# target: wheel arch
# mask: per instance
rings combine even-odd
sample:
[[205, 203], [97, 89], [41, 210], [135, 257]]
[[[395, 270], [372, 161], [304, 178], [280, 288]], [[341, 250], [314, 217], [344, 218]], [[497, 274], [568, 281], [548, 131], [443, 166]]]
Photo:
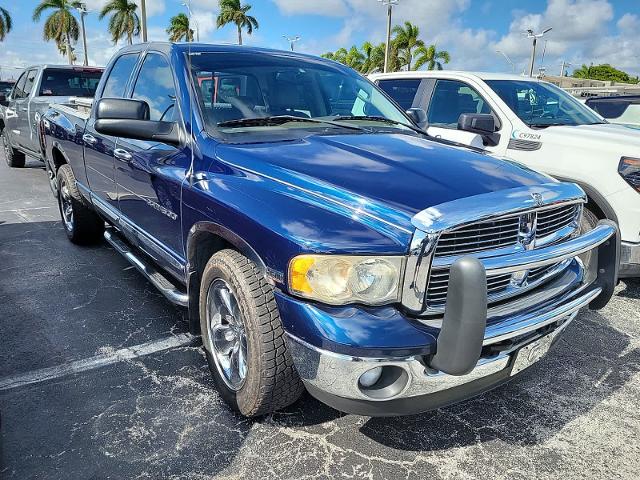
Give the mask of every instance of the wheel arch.
[[195, 334], [199, 333], [200, 328], [199, 311], [199, 293], [202, 273], [209, 259], [218, 251], [229, 248], [239, 252], [254, 262], [262, 274], [269, 283], [273, 283], [268, 276], [266, 264], [255, 250], [247, 242], [234, 232], [223, 226], [211, 221], [202, 221], [193, 225], [189, 231], [186, 241], [187, 265], [187, 285], [189, 296], [189, 319], [190, 331]]
[[561, 181], [574, 183], [580, 186], [584, 190], [588, 197], [587, 208], [591, 209], [596, 216], [600, 219], [608, 219], [618, 223], [618, 217], [613, 208], [602, 194], [595, 188], [588, 184], [574, 180], [558, 177], [554, 177]]
[[51, 163], [55, 168], [56, 173], [61, 165], [70, 163], [57, 142], [52, 145], [51, 152]]

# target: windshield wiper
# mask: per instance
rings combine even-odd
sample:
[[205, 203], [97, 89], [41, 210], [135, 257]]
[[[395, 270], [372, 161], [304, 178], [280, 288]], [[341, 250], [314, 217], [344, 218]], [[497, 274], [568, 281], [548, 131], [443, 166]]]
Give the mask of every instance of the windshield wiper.
[[350, 116], [337, 116], [333, 117], [334, 120], [345, 121], [355, 120], [372, 121], [376, 121], [389, 124], [399, 125], [403, 126], [423, 135], [427, 135], [426, 132], [418, 127], [402, 122], [390, 119], [385, 117], [379, 116], [373, 116], [369, 115], [361, 116], [352, 115]]
[[346, 129], [358, 131], [367, 131], [364, 129], [356, 126], [343, 124], [329, 120], [323, 120], [311, 118], [292, 116], [294, 115], [280, 115], [276, 116], [272, 116], [252, 118], [244, 118], [231, 120], [217, 123], [217, 127], [243, 127], [266, 126], [278, 126], [283, 124], [292, 122], [324, 124]]

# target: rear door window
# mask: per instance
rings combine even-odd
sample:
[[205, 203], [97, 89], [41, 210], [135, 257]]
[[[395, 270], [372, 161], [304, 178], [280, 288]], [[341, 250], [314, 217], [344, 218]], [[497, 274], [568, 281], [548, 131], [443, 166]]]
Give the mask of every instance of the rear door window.
[[415, 99], [420, 87], [421, 81], [420, 79], [392, 79], [388, 80], [378, 80], [378, 86], [394, 100], [398, 103], [401, 108], [405, 111], [415, 106], [419, 103], [419, 99]]
[[14, 88], [12, 96], [13, 100], [23, 98], [26, 96], [25, 93], [25, 84], [27, 77], [27, 72], [24, 72], [20, 77], [17, 82]]
[[24, 88], [24, 97], [28, 97], [30, 95], [36, 80], [37, 74], [37, 69], [33, 69], [28, 71]]
[[41, 96], [66, 96], [93, 97], [102, 74], [101, 70], [91, 69], [58, 69], [48, 68], [43, 73], [39, 94]]
[[117, 98], [124, 97], [129, 79], [136, 66], [139, 56], [138, 54], [126, 54], [121, 56], [117, 59], [110, 72], [102, 93], [102, 98], [113, 97]]
[[462, 82], [454, 80], [438, 80], [429, 106], [428, 117], [428, 121], [429, 125], [447, 128], [457, 128], [458, 119], [462, 113], [474, 113], [493, 114], [492, 110], [480, 94], [472, 87]]

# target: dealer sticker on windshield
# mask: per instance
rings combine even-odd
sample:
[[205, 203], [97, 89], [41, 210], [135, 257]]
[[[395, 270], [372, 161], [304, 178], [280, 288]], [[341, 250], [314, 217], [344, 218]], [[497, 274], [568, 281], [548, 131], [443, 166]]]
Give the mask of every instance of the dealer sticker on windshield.
[[516, 357], [511, 372], [512, 376], [524, 370], [538, 361], [547, 354], [553, 341], [554, 335], [548, 335], [540, 339], [527, 345], [515, 353]]

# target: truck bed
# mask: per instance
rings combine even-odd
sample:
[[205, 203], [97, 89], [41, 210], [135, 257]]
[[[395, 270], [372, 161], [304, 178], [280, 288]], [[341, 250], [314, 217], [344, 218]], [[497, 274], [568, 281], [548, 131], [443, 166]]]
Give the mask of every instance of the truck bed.
[[69, 115], [77, 119], [86, 121], [89, 117], [93, 102], [93, 98], [83, 97], [71, 97], [67, 103], [54, 104], [50, 107], [66, 115]]

